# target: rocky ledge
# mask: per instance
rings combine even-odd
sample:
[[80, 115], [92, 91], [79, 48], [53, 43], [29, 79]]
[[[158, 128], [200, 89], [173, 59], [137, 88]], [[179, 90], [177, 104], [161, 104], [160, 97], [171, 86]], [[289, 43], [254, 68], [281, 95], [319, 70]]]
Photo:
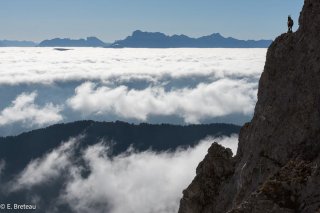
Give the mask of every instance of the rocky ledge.
[[239, 146], [236, 156], [232, 157], [230, 150], [224, 148], [217, 144], [213, 144], [204, 160], [198, 165], [196, 177], [186, 190], [184, 190], [180, 205], [179, 213], [291, 213], [295, 212], [308, 213], [320, 212], [320, 95], [320, 0], [305, 0], [303, 9], [300, 15], [298, 32], [292, 33], [286, 33], [278, 37], [271, 45], [268, 50], [266, 64], [259, 83], [258, 98], [253, 119], [242, 127], [239, 137]]

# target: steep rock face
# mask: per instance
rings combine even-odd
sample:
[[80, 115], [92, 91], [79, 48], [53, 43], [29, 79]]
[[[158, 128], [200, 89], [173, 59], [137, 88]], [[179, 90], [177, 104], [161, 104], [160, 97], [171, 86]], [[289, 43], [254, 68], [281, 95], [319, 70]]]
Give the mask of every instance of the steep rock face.
[[232, 153], [230, 149], [226, 149], [220, 145], [215, 142], [209, 149], [207, 154], [205, 158], [198, 166], [196, 172], [197, 175], [193, 182], [188, 189], [184, 191], [184, 199], [189, 201], [184, 203], [186, 205], [181, 205], [180, 212], [200, 212], [206, 209], [211, 209], [213, 205], [218, 205], [216, 198], [219, 194], [223, 181], [227, 180], [233, 174], [234, 170], [234, 163], [232, 159]]
[[[214, 181], [219, 182], [218, 193], [215, 188], [209, 192], [203, 190], [192, 196], [189, 195], [196, 188], [202, 188], [205, 183], [202, 177], [214, 173], [210, 168], [198, 174], [192, 183], [185, 191], [180, 206], [179, 213], [224, 212], [276, 212], [308, 212], [312, 213], [320, 211], [320, 128], [320, 43], [319, 35], [320, 31], [320, 0], [305, 0], [304, 8], [301, 13], [299, 21], [300, 27], [296, 33], [287, 33], [278, 37], [269, 48], [265, 68], [259, 83], [258, 101], [256, 105], [254, 116], [251, 122], [243, 126], [239, 138], [239, 146], [237, 155], [228, 161], [234, 162], [234, 169], [231, 175]], [[203, 204], [202, 199], [203, 194], [211, 201]], [[200, 164], [208, 164], [209, 156]]]

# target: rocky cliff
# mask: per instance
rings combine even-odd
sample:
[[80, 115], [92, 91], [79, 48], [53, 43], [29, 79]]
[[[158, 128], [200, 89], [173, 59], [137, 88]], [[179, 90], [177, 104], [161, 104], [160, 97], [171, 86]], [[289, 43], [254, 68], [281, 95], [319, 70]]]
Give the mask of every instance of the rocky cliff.
[[252, 121], [244, 125], [239, 136], [239, 145], [237, 154], [234, 158], [229, 150], [222, 147], [217, 144], [213, 144], [204, 160], [198, 165], [196, 177], [190, 185], [183, 193], [180, 205], [179, 213], [252, 213], [291, 213], [295, 212], [308, 213], [320, 212], [320, 96], [320, 0], [305, 0], [304, 6], [300, 15], [298, 32], [292, 33], [287, 33], [280, 36], [272, 43], [268, 50], [266, 64], [259, 83], [258, 100]]

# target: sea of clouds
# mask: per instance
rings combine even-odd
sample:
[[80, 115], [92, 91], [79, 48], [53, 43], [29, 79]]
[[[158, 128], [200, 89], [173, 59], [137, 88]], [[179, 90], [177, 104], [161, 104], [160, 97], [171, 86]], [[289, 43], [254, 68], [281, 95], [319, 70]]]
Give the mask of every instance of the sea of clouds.
[[0, 48], [0, 135], [16, 134], [22, 131], [46, 126], [60, 122], [66, 122], [84, 119], [105, 120], [121, 120], [130, 122], [171, 123], [181, 124], [192, 123], [226, 122], [230, 123], [241, 124], [249, 120], [252, 115], [256, 98], [258, 80], [264, 67], [266, 49], [115, 49], [93, 48], [74, 48], [68, 51], [58, 51], [52, 48]]
[[[109, 153], [109, 147], [102, 141], [83, 150], [79, 154], [75, 154], [76, 147], [81, 142], [81, 138], [72, 138], [68, 141], [64, 142], [58, 147], [39, 158], [33, 160], [18, 174], [10, 181], [6, 183], [1, 183], [0, 189], [8, 195], [15, 193], [27, 193], [27, 202], [37, 205], [39, 209], [48, 212], [59, 212], [59, 206], [66, 205], [75, 212], [100, 213], [104, 212], [113, 213], [174, 213], [178, 211], [179, 205], [183, 190], [190, 184], [195, 175], [196, 167], [206, 154], [207, 150], [214, 141], [224, 146], [232, 149], [233, 153], [236, 153], [237, 145], [237, 134], [230, 137], [208, 138], [203, 140], [196, 146], [168, 152], [160, 152], [156, 153], [152, 151], [136, 152], [132, 149], [120, 155], [111, 157]], [[52, 195], [52, 187], [57, 187], [56, 182], [60, 180], [63, 176], [63, 184], [59, 185], [58, 195]], [[0, 172], [5, 169], [5, 162], [0, 160]], [[83, 176], [83, 171], [91, 171], [87, 176]], [[49, 199], [45, 205], [41, 205], [44, 199]]]
[[[73, 48], [67, 51], [58, 51], [53, 48], [0, 48], [0, 136], [16, 134], [28, 130], [42, 127], [57, 123], [86, 119], [113, 121], [120, 120], [131, 122], [170, 123], [181, 124], [223, 122], [241, 124], [250, 120], [256, 100], [258, 81], [264, 66], [266, 49], [114, 49], [92, 48]], [[60, 207], [66, 205], [75, 212], [146, 213], [169, 213], [177, 212], [182, 192], [191, 182], [195, 175], [196, 167], [204, 157], [213, 140], [231, 149], [235, 154], [237, 149], [237, 135], [229, 137], [203, 139], [197, 146], [171, 151], [155, 152], [151, 150], [140, 152], [130, 149], [126, 152], [116, 156], [109, 156], [110, 149], [104, 140], [77, 152], [82, 137], [70, 139], [41, 157], [33, 160], [21, 171], [7, 182], [1, 182], [0, 191], [9, 196], [26, 195], [29, 203], [43, 205], [43, 200], [47, 199], [44, 207], [50, 212], [61, 212]], [[6, 173], [6, 159], [0, 159], [0, 182]], [[57, 194], [49, 194], [57, 188]]]

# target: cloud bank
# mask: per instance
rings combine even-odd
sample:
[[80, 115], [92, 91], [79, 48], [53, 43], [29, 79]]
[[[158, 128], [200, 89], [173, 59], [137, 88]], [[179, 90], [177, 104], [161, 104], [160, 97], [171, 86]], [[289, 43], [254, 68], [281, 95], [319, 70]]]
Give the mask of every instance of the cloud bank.
[[75, 48], [71, 51], [62, 52], [53, 50], [53, 48], [1, 48], [0, 61], [0, 85], [35, 84], [51, 84], [55, 82], [80, 81], [92, 81], [97, 80], [106, 82], [121, 81], [131, 81], [131, 79], [144, 79], [150, 81], [160, 81], [169, 77], [174, 79], [186, 77], [199, 76], [203, 76], [216, 78], [237, 77], [259, 77], [264, 65], [265, 59], [266, 49], [168, 49], [115, 49], [93, 48]]
[[226, 115], [232, 113], [250, 114], [253, 110], [256, 95], [255, 84], [246, 82], [242, 80], [233, 80], [224, 79], [208, 84], [200, 84], [195, 88], [190, 88], [178, 89], [167, 91], [160, 87], [151, 87], [141, 90], [130, 89], [126, 86], [122, 86], [115, 88], [104, 86], [97, 87], [94, 83], [88, 82], [83, 84], [76, 88], [75, 95], [67, 101], [68, 105], [74, 110], [86, 114], [114, 114], [120, 117], [127, 118], [133, 118], [142, 121], [146, 121], [150, 115], [162, 116], [177, 115], [183, 118], [186, 123], [198, 123], [203, 119], [207, 117], [217, 117]]
[[0, 63], [0, 135], [18, 134], [22, 131], [63, 121], [64, 122], [86, 119], [104, 121], [122, 120], [129, 122], [173, 123], [175, 124], [220, 122], [242, 124], [251, 118], [256, 100], [258, 81], [264, 65], [266, 49], [140, 49], [74, 48], [69, 51], [56, 51], [52, 48], [1, 48]]
[[63, 171], [70, 165], [70, 158], [72, 155], [78, 138], [74, 138], [65, 143], [64, 143], [59, 147], [55, 149], [41, 158], [33, 160], [28, 165], [18, 176], [15, 181], [18, 184], [12, 184], [9, 191], [16, 191], [25, 188], [32, 188], [33, 186], [40, 185], [44, 183], [48, 182], [60, 176]]
[[62, 110], [60, 106], [56, 106], [51, 103], [47, 103], [42, 107], [34, 103], [37, 96], [36, 92], [31, 93], [22, 93], [14, 100], [10, 106], [4, 109], [0, 113], [0, 127], [5, 125], [17, 123], [21, 123], [27, 126], [40, 126], [55, 123], [62, 120], [62, 115], [60, 115], [60, 111]]
[[[217, 141], [221, 144], [230, 146], [234, 150], [237, 146], [237, 136], [235, 135], [229, 138], [205, 139], [193, 148], [175, 150], [175, 152], [167, 152], [155, 153], [151, 151], [140, 152], [136, 152], [132, 149], [127, 152], [114, 157], [108, 156], [109, 148], [103, 142], [90, 146], [81, 152], [81, 156], [76, 157], [73, 153], [73, 149], [79, 141], [77, 139], [73, 139], [63, 144], [58, 148], [42, 157], [31, 162], [12, 184], [19, 190], [27, 189], [32, 192], [32, 187], [40, 185], [52, 181], [62, 173], [68, 175], [64, 187], [56, 201], [56, 205], [67, 204], [76, 212], [89, 212], [96, 213], [100, 212], [121, 213], [133, 213], [137, 212], [142, 213], [170, 213], [177, 212], [183, 189], [185, 189], [194, 177], [196, 168], [198, 164], [204, 157], [213, 141]], [[83, 176], [83, 170], [90, 170], [89, 176]], [[85, 167], [77, 165], [80, 159], [84, 162]]]

